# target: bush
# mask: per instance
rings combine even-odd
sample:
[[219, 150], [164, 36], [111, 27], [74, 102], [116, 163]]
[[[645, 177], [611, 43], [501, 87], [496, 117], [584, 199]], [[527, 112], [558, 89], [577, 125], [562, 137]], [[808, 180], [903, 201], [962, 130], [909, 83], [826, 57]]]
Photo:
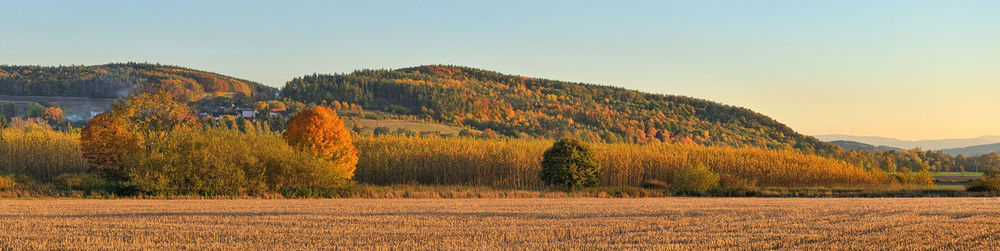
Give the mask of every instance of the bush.
[[547, 184], [565, 186], [570, 189], [581, 187], [594, 187], [599, 185], [602, 177], [602, 170], [599, 165], [591, 150], [579, 140], [570, 138], [566, 138], [554, 143], [543, 155], [542, 168], [539, 174], [539, 178]]
[[266, 192], [276, 192], [288, 189], [339, 189], [347, 183], [347, 170], [330, 168], [335, 165], [331, 160], [305, 152], [295, 150], [275, 134], [264, 132], [244, 133], [236, 129], [216, 128], [206, 129], [182, 129], [173, 131], [147, 152], [141, 152], [127, 156], [123, 161], [128, 179], [133, 186], [146, 193], [159, 194], [237, 195], [248, 194], [260, 194]]
[[983, 177], [972, 182], [966, 185], [967, 191], [974, 192], [983, 192], [1000, 193], [1000, 177]]
[[642, 188], [653, 189], [668, 189], [669, 185], [665, 182], [655, 179], [647, 179], [640, 185]]
[[719, 175], [719, 188], [710, 192], [714, 195], [721, 196], [751, 196], [756, 194], [758, 189], [756, 182], [749, 180], [738, 178], [728, 175]]
[[16, 184], [17, 184], [12, 176], [0, 176], [0, 191], [13, 189]]
[[892, 176], [901, 184], [913, 185], [928, 186], [932, 186], [934, 181], [933, 175], [929, 171], [925, 170], [920, 172], [913, 172], [906, 168], [903, 168], [900, 172], [894, 173]]
[[106, 184], [104, 180], [94, 175], [82, 173], [65, 173], [58, 176], [53, 180], [56, 186], [62, 189], [83, 190], [93, 190], [102, 188]]
[[688, 165], [681, 169], [674, 175], [672, 185], [676, 192], [702, 194], [708, 191], [719, 187], [719, 176], [710, 170], [703, 164]]
[[1000, 193], [1000, 172], [995, 169], [990, 169], [985, 171], [983, 177], [972, 182], [966, 185], [967, 191], [974, 192], [981, 192]]

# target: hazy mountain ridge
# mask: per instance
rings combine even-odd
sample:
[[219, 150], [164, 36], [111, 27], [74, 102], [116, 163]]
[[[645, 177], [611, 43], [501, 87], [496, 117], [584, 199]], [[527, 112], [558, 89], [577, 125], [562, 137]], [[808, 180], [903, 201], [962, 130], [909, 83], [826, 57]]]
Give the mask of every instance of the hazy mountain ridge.
[[870, 151], [868, 152], [880, 151], [885, 152], [897, 150], [902, 150], [904, 149], [888, 146], [876, 146], [869, 144], [858, 142], [852, 141], [837, 140], [833, 141], [828, 142], [830, 143], [839, 146], [844, 149], [850, 151]]
[[976, 156], [983, 155], [996, 152], [1000, 152], [1000, 143], [994, 143], [996, 144], [991, 144], [971, 146], [962, 148], [941, 149], [941, 151], [947, 154], [954, 155]]
[[915, 141], [895, 139], [895, 138], [872, 136], [860, 136], [837, 134], [830, 134], [826, 135], [816, 135], [815, 137], [823, 141], [829, 142], [836, 141], [852, 141], [877, 146], [887, 146], [905, 149], [921, 148], [924, 150], [939, 150], [961, 148], [1000, 143], [1000, 136], [982, 136], [974, 138], [958, 139], [915, 140]]

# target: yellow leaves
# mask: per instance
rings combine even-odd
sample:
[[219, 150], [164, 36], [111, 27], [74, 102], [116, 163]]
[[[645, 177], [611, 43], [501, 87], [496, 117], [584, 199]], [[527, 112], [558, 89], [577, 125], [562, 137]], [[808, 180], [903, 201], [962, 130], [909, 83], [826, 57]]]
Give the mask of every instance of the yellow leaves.
[[78, 134], [60, 132], [51, 130], [48, 125], [36, 120], [22, 120], [15, 117], [12, 122], [12, 127], [0, 130], [0, 173], [24, 173], [35, 179], [46, 180], [61, 173], [70, 172], [81, 172], [86, 170], [87, 166], [81, 155], [79, 146], [80, 138]]
[[267, 111], [269, 108], [268, 103], [267, 103], [263, 101], [257, 101], [254, 105], [254, 109], [257, 111]]
[[193, 113], [187, 104], [178, 101], [180, 98], [171, 93], [162, 91], [153, 93], [143, 93], [137, 94], [116, 104], [112, 108], [112, 114], [116, 117], [121, 118], [124, 126], [134, 132], [164, 132], [169, 131], [177, 127], [184, 127], [197, 126]]
[[[713, 147], [693, 145], [690, 139], [681, 138], [682, 144], [649, 143], [645, 144], [591, 144], [596, 157], [603, 166], [605, 173], [602, 184], [609, 186], [639, 186], [644, 180], [651, 179], [669, 181], [680, 168], [688, 165], [700, 163], [717, 173], [755, 182], [763, 186], [796, 187], [887, 184], [887, 177], [882, 173], [872, 172], [832, 159], [803, 154], [789, 150], [772, 150], [753, 148]], [[537, 173], [540, 167], [542, 152], [552, 144], [549, 140], [481, 140], [465, 138], [412, 138], [388, 136], [359, 138], [357, 144], [362, 151], [357, 172], [357, 181], [378, 184], [402, 184], [418, 182], [422, 184], [471, 185], [502, 187], [541, 186]]]
[[273, 111], [282, 111], [286, 110], [286, 107], [284, 103], [280, 101], [276, 100], [272, 100], [268, 102], [267, 102], [269, 109]]

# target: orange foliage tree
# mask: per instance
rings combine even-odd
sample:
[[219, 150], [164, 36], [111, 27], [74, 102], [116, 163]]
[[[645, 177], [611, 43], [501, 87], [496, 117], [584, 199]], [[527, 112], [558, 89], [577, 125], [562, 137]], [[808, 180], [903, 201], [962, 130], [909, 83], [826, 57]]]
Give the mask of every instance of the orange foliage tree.
[[110, 178], [122, 178], [122, 172], [120, 162], [126, 155], [139, 149], [141, 140], [137, 135], [127, 129], [119, 118], [114, 117], [111, 113], [103, 113], [94, 117], [87, 126], [82, 129], [80, 137], [80, 146], [82, 155], [92, 167]]
[[318, 156], [324, 157], [332, 162], [331, 169], [347, 179], [352, 178], [358, 161], [358, 151], [352, 143], [349, 130], [333, 110], [324, 106], [317, 106], [302, 111], [288, 120], [288, 128], [281, 136], [292, 146], [303, 151], [310, 152]]
[[42, 116], [45, 120], [51, 124], [54, 124], [58, 122], [62, 122], [65, 118], [62, 109], [57, 107], [47, 107], [49, 108], [45, 108], [42, 112]]

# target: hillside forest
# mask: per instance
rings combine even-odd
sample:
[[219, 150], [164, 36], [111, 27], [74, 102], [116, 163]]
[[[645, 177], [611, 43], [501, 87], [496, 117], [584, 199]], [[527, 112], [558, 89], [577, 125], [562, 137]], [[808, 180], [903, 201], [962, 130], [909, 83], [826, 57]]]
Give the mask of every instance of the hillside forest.
[[[347, 74], [309, 75], [290, 80], [281, 91], [245, 80], [178, 67], [131, 63], [96, 66], [47, 67], [2, 66], [0, 81], [4, 94], [30, 96], [117, 97], [128, 91], [111, 109], [83, 123], [68, 123], [57, 104], [34, 103], [24, 108], [0, 103], [0, 148], [8, 181], [37, 189], [74, 188], [128, 194], [281, 194], [285, 196], [328, 196], [343, 193], [350, 184], [410, 184], [482, 186], [514, 188], [546, 186], [537, 174], [542, 168], [542, 153], [558, 138], [578, 138], [594, 151], [594, 163], [604, 166], [598, 184], [619, 187], [654, 187], [679, 189], [689, 184], [691, 179], [715, 181], [705, 189], [754, 189], [758, 187], [834, 187], [931, 185], [930, 171], [984, 171], [1000, 168], [1000, 155], [956, 156], [918, 149], [885, 151], [852, 151], [803, 135], [772, 119], [751, 110], [688, 97], [644, 93], [620, 88], [515, 76], [464, 67], [434, 65], [392, 70], [362, 70]], [[458, 135], [397, 129], [345, 127], [344, 119], [394, 119], [464, 128]]]

